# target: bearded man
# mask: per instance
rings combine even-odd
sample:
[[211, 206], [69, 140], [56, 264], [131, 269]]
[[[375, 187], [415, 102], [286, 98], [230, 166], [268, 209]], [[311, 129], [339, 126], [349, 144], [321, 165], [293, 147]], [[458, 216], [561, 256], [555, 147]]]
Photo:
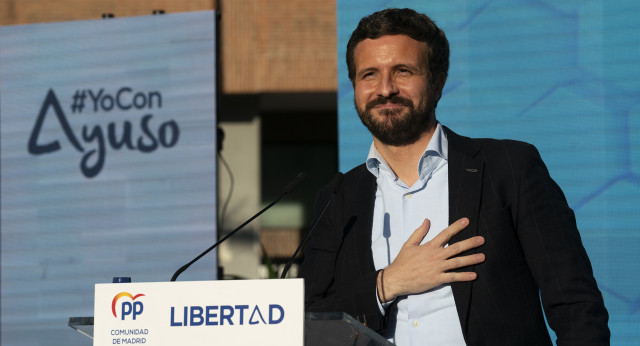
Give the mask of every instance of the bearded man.
[[[307, 246], [300, 276], [305, 279], [305, 303], [307, 311], [345, 311], [399, 345], [552, 345], [543, 314], [558, 337], [558, 345], [604, 345], [609, 343], [608, 314], [577, 229], [574, 215], [560, 189], [550, 176], [536, 149], [530, 144], [509, 140], [473, 139], [460, 136], [436, 121], [435, 110], [447, 78], [449, 63], [449, 45], [445, 35], [429, 17], [409, 9], [387, 9], [363, 18], [347, 44], [347, 64], [354, 91], [355, 106], [362, 121], [372, 134], [373, 140], [366, 162], [345, 174], [342, 185]], [[318, 201], [326, 200], [330, 191], [327, 187], [319, 193]]]

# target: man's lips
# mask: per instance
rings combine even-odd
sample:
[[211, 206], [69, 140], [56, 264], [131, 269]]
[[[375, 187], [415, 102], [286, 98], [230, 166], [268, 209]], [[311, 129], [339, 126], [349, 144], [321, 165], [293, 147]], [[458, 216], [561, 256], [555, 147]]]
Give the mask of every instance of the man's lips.
[[372, 101], [367, 104], [366, 109], [370, 111], [374, 109], [379, 110], [395, 110], [407, 108], [411, 108], [412, 104], [410, 100], [399, 97], [398, 96], [386, 99], [380, 98]]
[[386, 103], [384, 104], [380, 104], [375, 106], [374, 108], [380, 109], [389, 108], [395, 108], [404, 107], [404, 105], [403, 104], [393, 103]]

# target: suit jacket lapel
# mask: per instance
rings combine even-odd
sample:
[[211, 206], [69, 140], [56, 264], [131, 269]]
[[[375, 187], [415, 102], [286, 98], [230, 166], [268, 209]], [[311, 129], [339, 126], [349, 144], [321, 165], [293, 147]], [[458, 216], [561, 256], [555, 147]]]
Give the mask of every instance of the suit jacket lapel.
[[371, 246], [371, 235], [372, 229], [376, 186], [376, 179], [364, 166], [361, 170], [362, 177], [358, 180], [358, 201], [354, 215], [362, 216], [363, 220], [355, 220], [356, 229], [355, 227], [357, 243], [363, 245], [356, 248], [357, 254], [357, 258], [361, 258], [365, 260], [363, 268], [360, 270], [367, 271], [375, 271], [375, 268]]
[[[467, 217], [471, 222], [466, 228], [451, 239], [450, 244], [472, 237], [478, 234], [477, 222], [479, 213], [484, 169], [484, 161], [480, 158], [479, 149], [469, 138], [460, 136], [445, 127], [447, 135], [449, 152], [448, 164], [449, 174], [449, 218], [450, 224], [463, 217]], [[469, 312], [473, 282], [458, 282], [451, 285], [464, 336], [467, 337], [467, 332]], [[466, 271], [475, 270], [475, 268], [466, 267], [456, 271]], [[466, 255], [477, 252], [473, 249], [460, 255]]]

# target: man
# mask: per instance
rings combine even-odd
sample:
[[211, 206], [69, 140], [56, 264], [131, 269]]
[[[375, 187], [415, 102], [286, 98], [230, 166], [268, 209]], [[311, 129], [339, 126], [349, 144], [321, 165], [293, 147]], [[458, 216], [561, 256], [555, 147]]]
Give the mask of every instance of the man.
[[[306, 310], [311, 311], [345, 311], [398, 345], [551, 345], [540, 301], [549, 324], [557, 334], [559, 345], [601, 345], [609, 343], [608, 315], [577, 229], [574, 216], [562, 192], [550, 176], [536, 149], [522, 142], [461, 137], [436, 121], [435, 109], [446, 81], [449, 63], [449, 45], [444, 33], [426, 16], [409, 9], [388, 9], [363, 18], [352, 35], [347, 47], [347, 63], [354, 90], [355, 106], [362, 121], [372, 134], [373, 141], [366, 163], [346, 173], [342, 185], [307, 246], [301, 275], [305, 280]], [[329, 191], [326, 187], [319, 195], [318, 201], [327, 200]]]

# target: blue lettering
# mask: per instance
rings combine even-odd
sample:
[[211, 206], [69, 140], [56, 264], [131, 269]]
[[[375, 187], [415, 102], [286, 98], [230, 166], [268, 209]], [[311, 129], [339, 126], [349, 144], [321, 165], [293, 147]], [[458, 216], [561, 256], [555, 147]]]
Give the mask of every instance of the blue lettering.
[[148, 93], [149, 103], [149, 108], [153, 108], [154, 100], [155, 99], [156, 100], [156, 104], [158, 108], [162, 108], [162, 96], [160, 92], [156, 91], [152, 91]]
[[121, 308], [121, 319], [124, 320], [126, 315], [128, 315], [132, 313], [133, 309], [133, 305], [129, 302], [123, 302]]
[[99, 89], [97, 95], [90, 89], [87, 90], [91, 101], [93, 102], [93, 111], [97, 112], [100, 110], [109, 112], [116, 107], [121, 110], [140, 109], [147, 108], [151, 109], [155, 107], [162, 108], [162, 94], [158, 91], [151, 91], [146, 93], [142, 92], [133, 93], [132, 87], [124, 86], [117, 90], [115, 96], [104, 93], [104, 88]]
[[136, 318], [136, 316], [140, 315], [143, 311], [143, 303], [139, 301], [133, 303], [133, 312], [132, 316], [134, 321]]
[[[176, 307], [171, 307], [170, 312], [170, 326], [174, 327], [179, 326], [223, 326], [246, 325], [245, 317], [248, 317], [248, 325], [266, 324], [273, 325], [282, 323], [286, 313], [284, 308], [278, 304], [269, 304], [268, 316], [264, 315], [258, 305], [234, 305], [188, 306], [183, 307], [183, 316], [182, 320], [176, 320]], [[123, 303], [122, 315], [133, 315], [133, 320], [138, 315], [142, 313], [143, 308], [141, 302], [136, 302], [132, 305], [131, 303]], [[251, 314], [245, 313], [251, 308]], [[266, 316], [269, 320], [264, 320]]]
[[115, 123], [110, 123], [108, 126], [108, 141], [111, 147], [117, 150], [125, 146], [131, 150], [137, 149], [132, 145], [132, 137], [131, 133], [132, 129], [132, 124], [128, 121], [124, 121], [123, 126], [123, 131], [122, 135], [119, 140], [116, 138], [117, 132]]
[[147, 102], [146, 96], [143, 93], [139, 92], [137, 93], [136, 93], [133, 99], [133, 102], [135, 106], [137, 109], [141, 109], [145, 107]]
[[191, 313], [190, 321], [190, 325], [193, 326], [199, 326], [203, 324], [204, 323], [203, 312], [203, 308], [198, 306], [192, 306], [190, 309], [190, 315]]
[[[130, 150], [137, 150], [143, 153], [152, 153], [160, 147], [169, 149], [177, 145], [180, 137], [180, 129], [178, 123], [174, 120], [169, 120], [162, 123], [157, 127], [151, 127], [152, 114], [146, 114], [141, 117], [139, 126], [141, 132], [138, 138], [133, 138], [133, 126], [131, 121], [125, 120], [123, 124], [122, 134], [118, 135], [115, 122], [110, 122], [104, 130], [98, 125], [84, 125], [81, 132], [76, 136], [53, 90], [49, 89], [33, 127], [28, 142], [28, 152], [33, 155], [41, 155], [55, 152], [62, 149], [61, 141], [55, 139], [41, 144], [40, 136], [47, 114], [53, 112], [68, 141], [78, 152], [83, 153], [80, 168], [83, 175], [88, 178], [94, 178], [99, 174], [105, 165], [108, 146], [117, 151], [124, 147]], [[83, 100], [86, 91], [93, 104], [94, 113], [100, 110], [107, 112], [113, 109], [114, 105], [123, 110], [162, 107], [162, 95], [157, 90], [146, 94], [138, 92], [134, 94], [130, 87], [123, 87], [117, 91], [116, 98], [110, 95], [105, 95], [102, 87], [96, 95], [91, 89], [77, 90], [74, 99], [73, 112], [82, 111], [83, 104], [77, 104], [76, 98]], [[96, 148], [85, 151], [84, 145], [92, 145]]]
[[114, 105], [114, 100], [112, 96], [108, 94], [101, 99], [100, 105], [101, 107], [104, 111], [109, 111], [113, 109]]
[[121, 94], [124, 92], [132, 92], [132, 89], [128, 87], [122, 87], [117, 93], [116, 100], [118, 107], [123, 110], [127, 110], [131, 108], [131, 106], [130, 104], [125, 106], [121, 102]]
[[[224, 320], [228, 321], [230, 325], [233, 325], [233, 321], [232, 323], [231, 318], [232, 317], [234, 313], [233, 306], [224, 305], [220, 307], [220, 325], [224, 325]], [[225, 311], [229, 311], [226, 314]]]
[[104, 91], [104, 88], [102, 88], [98, 91], [100, 92], [96, 95], [94, 95], [92, 90], [88, 88], [88, 92], [90, 97], [93, 102], [94, 106], [94, 112], [97, 112], [98, 110], [98, 102], [101, 96]]
[[186, 326], [188, 325], [187, 320], [188, 322], [188, 309], [185, 305], [183, 312], [184, 313], [183, 317], [184, 325]]
[[207, 306], [206, 309], [206, 325], [218, 325], [218, 322], [214, 320], [211, 320], [217, 317], [217, 313], [213, 312], [216, 311], [218, 308], [218, 306]]
[[79, 152], [83, 152], [84, 149], [75, 136], [71, 127], [63, 111], [55, 94], [52, 89], [49, 89], [42, 106], [31, 133], [28, 144], [28, 150], [30, 154], [37, 155], [53, 152], [62, 149], [58, 140], [45, 144], [38, 144], [38, 140], [48, 109], [52, 107], [59, 122], [67, 138], [71, 143]]
[[[84, 141], [88, 143], [95, 139], [97, 142], [97, 150], [93, 149], [86, 152], [83, 156], [80, 166], [82, 173], [89, 178], [93, 178], [101, 171], [105, 161], [105, 149], [104, 138], [102, 130], [99, 126], [95, 126], [93, 130], [88, 134], [88, 127], [85, 125], [82, 133]], [[89, 161], [93, 154], [97, 154], [94, 165], [90, 165]]]
[[[283, 309], [280, 305], [276, 304], [272, 304], [270, 305], [269, 306], [269, 324], [279, 324], [283, 319], [285, 314]], [[279, 311], [280, 316], [278, 320], [274, 319], [274, 309], [280, 310]]]
[[171, 307], [171, 324], [170, 324], [172, 327], [177, 326], [181, 326], [184, 325], [180, 322], [175, 322], [174, 313], [175, 315], [175, 308], [173, 307]]
[[240, 314], [240, 320], [239, 324], [242, 325], [244, 325], [244, 310], [248, 309], [250, 307], [247, 305], [236, 305], [235, 308], [237, 310], [239, 310]]
[[171, 120], [166, 122], [161, 125], [158, 131], [158, 139], [160, 143], [163, 147], [168, 148], [172, 147], [178, 142], [180, 131], [179, 133], [179, 128], [177, 122]]
[[256, 311], [258, 315], [263, 324], [267, 324], [266, 323], [257, 305], [256, 305], [250, 317], [249, 324], [254, 325], [259, 323], [259, 321], [255, 321], [254, 318]]
[[138, 138], [137, 144], [138, 150], [144, 153], [148, 153], [152, 152], [156, 150], [158, 146], [157, 140], [154, 135], [149, 128], [148, 124], [153, 115], [147, 114], [142, 117], [141, 122], [141, 129], [143, 133], [149, 141], [149, 144], [145, 143], [143, 135]]

